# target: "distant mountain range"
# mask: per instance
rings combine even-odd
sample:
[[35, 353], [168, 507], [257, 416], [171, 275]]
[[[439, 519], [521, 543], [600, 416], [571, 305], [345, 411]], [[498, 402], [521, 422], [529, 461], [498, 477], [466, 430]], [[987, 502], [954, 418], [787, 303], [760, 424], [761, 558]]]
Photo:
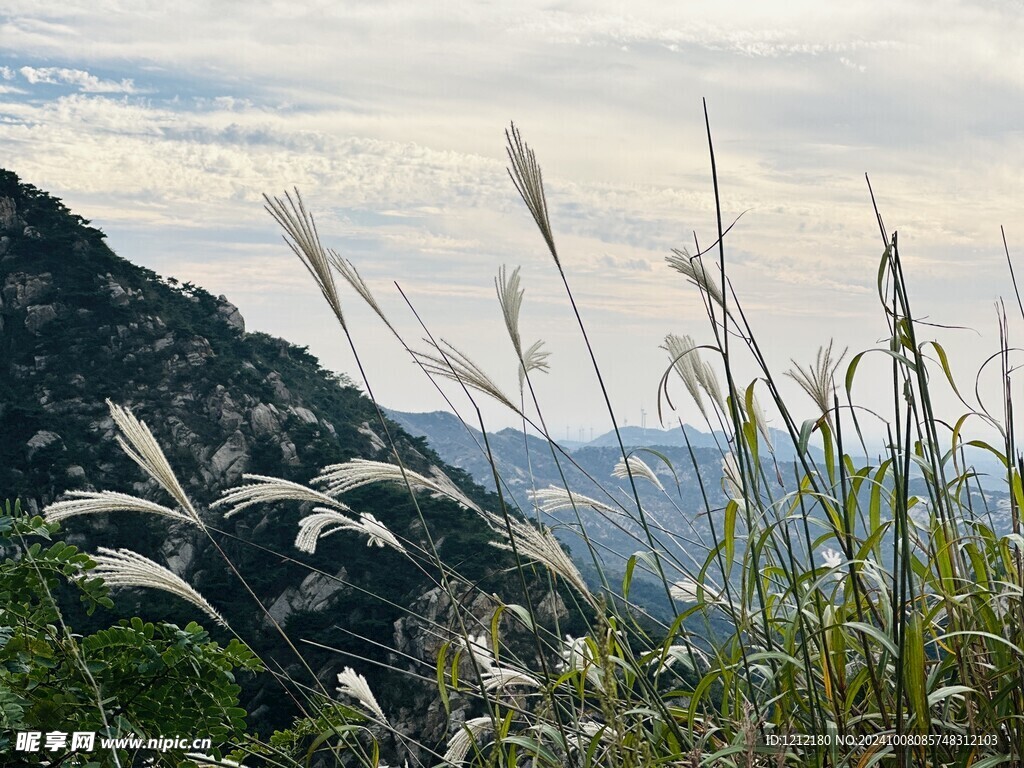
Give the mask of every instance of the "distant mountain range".
[[[615, 432], [606, 433], [588, 443], [568, 447], [511, 428], [489, 433], [488, 439], [505, 495], [526, 514], [537, 515], [530, 493], [547, 488], [570, 488], [611, 508], [602, 510], [583, 504], [541, 516], [586, 570], [595, 553], [604, 568], [618, 574], [629, 555], [649, 548], [645, 533], [638, 524], [635, 503], [628, 481], [612, 475], [622, 456]], [[708, 434], [687, 425], [684, 430], [663, 430], [630, 426], [619, 429], [627, 453], [647, 463], [664, 489], [643, 478], [636, 479], [640, 500], [660, 547], [702, 561], [727, 498], [723, 490], [722, 450], [729, 444], [722, 433]], [[448, 412], [410, 413], [391, 410], [387, 414], [410, 434], [424, 437], [428, 445], [451, 464], [464, 470], [479, 484], [494, 491], [494, 474], [486, 455], [481, 433]], [[788, 435], [771, 429], [774, 459], [761, 447], [762, 464], [777, 499], [793, 481], [795, 451]], [[1009, 531], [1007, 495], [997, 466], [978, 450], [969, 449], [979, 472], [989, 473], [979, 478], [986, 488], [996, 530]], [[652, 606], [664, 606], [664, 595], [648, 580], [645, 596]], [[810, 456], [817, 464], [823, 461], [823, 452], [811, 445]], [[868, 504], [865, 487], [864, 508]]]

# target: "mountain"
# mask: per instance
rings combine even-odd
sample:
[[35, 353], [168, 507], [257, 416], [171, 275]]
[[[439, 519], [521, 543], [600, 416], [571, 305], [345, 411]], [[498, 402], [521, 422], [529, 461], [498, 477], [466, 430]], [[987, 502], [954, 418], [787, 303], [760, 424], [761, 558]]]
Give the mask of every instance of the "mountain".
[[[594, 557], [614, 574], [620, 574], [628, 557], [638, 550], [648, 549], [647, 535], [636, 519], [632, 490], [627, 479], [613, 477], [613, 470], [622, 458], [617, 442], [611, 447], [604, 436], [574, 449], [513, 429], [505, 429], [488, 434], [489, 446], [507, 497], [524, 513], [534, 514], [530, 494], [534, 490], [568, 487], [609, 507], [603, 511], [585, 505], [557, 510], [545, 515], [543, 520], [571, 550], [580, 567], [594, 575]], [[642, 478], [637, 478], [637, 490], [654, 534], [666, 549], [685, 550], [698, 557], [698, 547], [691, 542], [712, 540], [701, 485], [713, 506], [723, 506], [726, 500], [722, 487], [721, 457], [713, 436], [687, 428], [694, 454], [676, 444], [634, 445], [633, 438], [642, 437], [640, 427], [622, 430], [629, 451], [652, 469], [665, 490]], [[420, 436], [449, 463], [461, 469], [486, 489], [495, 490], [492, 469], [487, 459], [481, 431], [463, 424], [453, 413], [408, 413], [390, 410], [387, 415], [411, 434]], [[660, 611], [667, 606], [663, 590], [653, 590], [647, 607]], [[672, 434], [646, 429], [647, 436]]]
[[[264, 504], [227, 518], [208, 506], [247, 472], [307, 483], [323, 466], [359, 458], [393, 461], [376, 408], [347, 378], [325, 371], [305, 349], [261, 333], [248, 331], [236, 306], [193, 285], [161, 277], [114, 254], [100, 232], [48, 194], [22, 182], [11, 171], [0, 171], [0, 491], [35, 512], [70, 490], [112, 490], [167, 503], [166, 495], [120, 451], [106, 400], [123, 405], [149, 425], [217, 542], [273, 617], [302, 649], [303, 657], [329, 691], [343, 666], [359, 666], [401, 726], [432, 745], [445, 741], [447, 722], [432, 685], [415, 687], [408, 676], [390, 672], [381, 665], [408, 666], [418, 659], [432, 669], [438, 638], [413, 614], [420, 609], [441, 625], [447, 620], [436, 569], [388, 549], [367, 548], [365, 538], [343, 533], [324, 539], [311, 557], [294, 549], [298, 521], [313, 505]], [[201, 591], [263, 657], [309, 685], [308, 674], [207, 539], [188, 526], [129, 512], [73, 518], [65, 524], [66, 540], [90, 551], [97, 546], [128, 547], [167, 565]], [[488, 544], [494, 537], [478, 517], [451, 504], [424, 496], [418, 503], [445, 562], [458, 564], [461, 575], [484, 590], [522, 597], [504, 573], [511, 559]], [[425, 531], [407, 493], [376, 486], [357, 489], [344, 499], [355, 511], [372, 513], [392, 530], [426, 547]], [[493, 507], [494, 500], [392, 421], [387, 427], [407, 467], [425, 473], [440, 466], [477, 502]], [[121, 614], [184, 623], [196, 617], [188, 604], [148, 589], [117, 594]], [[294, 712], [270, 675], [249, 683], [246, 704], [262, 731], [288, 723]], [[116, 617], [94, 617], [108, 626]]]
[[[595, 579], [594, 557], [616, 578], [622, 573], [626, 559], [637, 551], [649, 549], [646, 534], [637, 519], [629, 480], [612, 476], [622, 456], [614, 431], [573, 448], [510, 428], [488, 434], [488, 442], [507, 497], [527, 515], [540, 515], [573, 554], [584, 573]], [[707, 543], [713, 541], [712, 524], [722, 531], [721, 513], [727, 501], [723, 486], [722, 454], [717, 446], [728, 445], [722, 433], [710, 434], [685, 426], [692, 453], [680, 431], [626, 427], [620, 430], [628, 454], [647, 463], [663, 488], [641, 477], [636, 478], [637, 491], [651, 530], [663, 550], [703, 564]], [[449, 412], [409, 413], [390, 410], [387, 414], [409, 433], [421, 437], [449, 463], [467, 472], [477, 483], [494, 491], [493, 471], [484, 451], [482, 434]], [[1011, 530], [1008, 498], [998, 471], [980, 450], [972, 449], [971, 461], [990, 476], [977, 479], [987, 490], [992, 528], [1002, 533]], [[765, 479], [772, 484], [773, 498], [780, 499], [788, 492], [778, 480], [793, 481], [795, 452], [790, 439], [779, 430], [770, 430], [775, 454], [774, 462], [760, 449]], [[582, 504], [549, 512], [537, 512], [530, 492], [566, 486], [609, 507], [605, 510]], [[631, 592], [631, 598], [663, 617], [668, 605], [660, 585], [648, 577], [641, 593]], [[926, 494], [918, 469], [911, 484], [912, 493]], [[819, 467], [824, 466], [822, 450], [812, 445], [808, 453]], [[860, 491], [862, 509], [868, 509], [870, 485], [864, 485]], [[973, 504], [982, 505], [981, 496], [972, 488]], [[709, 504], [713, 514], [705, 514]]]

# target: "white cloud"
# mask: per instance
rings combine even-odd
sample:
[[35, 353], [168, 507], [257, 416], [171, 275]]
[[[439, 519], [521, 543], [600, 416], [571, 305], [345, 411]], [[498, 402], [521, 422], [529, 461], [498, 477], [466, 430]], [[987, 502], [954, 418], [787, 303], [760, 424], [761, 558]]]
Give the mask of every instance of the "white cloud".
[[[858, 0], [839, 9], [812, 2], [677, 5], [637, 0], [627, 14], [612, 0], [524, 1], [516, 6], [453, 1], [443, 15], [424, 3], [214, 4], [190, 0], [138, 9], [136, 3], [84, 0], [55, 4], [10, 0], [0, 34], [26, 80], [74, 87], [78, 91], [34, 87], [28, 100], [0, 85], [0, 138], [7, 162], [29, 182], [54, 191], [82, 214], [102, 224], [125, 256], [172, 273], [186, 241], [188, 272], [230, 294], [232, 277], [243, 280], [250, 325], [318, 338], [322, 330], [302, 318], [307, 305], [274, 314], [259, 292], [301, 291], [268, 254], [279, 243], [258, 196], [300, 186], [329, 243], [354, 260], [375, 288], [392, 296], [394, 278], [415, 291], [453, 341], [483, 327], [459, 317], [455, 304], [485, 312], [498, 264], [522, 264], [533, 317], [565, 338], [561, 356], [572, 355], [562, 289], [542, 244], [505, 174], [502, 129], [515, 117], [543, 164], [556, 236], [572, 285], [611, 354], [631, 359], [649, 338], [652, 350], [668, 328], [690, 333], [701, 318], [696, 298], [660, 264], [669, 247], [713, 241], [714, 211], [700, 98], [708, 97], [727, 221], [750, 209], [726, 240], [733, 282], [763, 322], [781, 360], [809, 355], [828, 335], [862, 348], [880, 334], [873, 283], [880, 245], [862, 173], [869, 171], [887, 224], [900, 229], [906, 269], [921, 276], [919, 307], [958, 322], [988, 329], [990, 301], [1004, 286], [997, 233], [1024, 194], [1024, 48], [1024, 20], [1007, 5], [906, 3], [883, 10]], [[642, 368], [625, 366], [619, 391], [636, 393]], [[566, 401], [567, 418], [591, 405]], [[16, 70], [0, 68], [6, 83]]]
[[29, 66], [24, 66], [19, 69], [20, 74], [31, 84], [64, 84], [76, 86], [83, 93], [119, 93], [132, 94], [138, 92], [132, 79], [123, 79], [119, 81], [104, 80], [83, 70], [53, 67], [36, 68]]

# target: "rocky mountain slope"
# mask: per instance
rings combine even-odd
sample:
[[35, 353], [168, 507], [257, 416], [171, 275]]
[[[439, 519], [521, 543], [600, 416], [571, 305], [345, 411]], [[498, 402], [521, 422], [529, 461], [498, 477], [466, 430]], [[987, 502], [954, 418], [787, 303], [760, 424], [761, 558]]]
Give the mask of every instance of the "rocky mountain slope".
[[[105, 399], [125, 406], [149, 425], [219, 543], [269, 611], [297, 643], [307, 639], [338, 650], [302, 644], [303, 655], [331, 691], [335, 672], [354, 664], [378, 687], [384, 707], [393, 707], [400, 726], [434, 744], [444, 739], [448, 725], [428, 687], [410, 688], [409, 678], [382, 670], [379, 663], [413, 664], [385, 650], [394, 646], [432, 666], [431, 639], [403, 607], [425, 600], [439, 621], [445, 621], [432, 578], [394, 550], [367, 549], [365, 537], [336, 535], [324, 540], [313, 557], [298, 553], [293, 544], [302, 510], [296, 504], [260, 505], [227, 520], [207, 506], [247, 472], [307, 482], [321, 467], [358, 457], [386, 461], [392, 459], [374, 406], [348, 380], [325, 371], [306, 350], [261, 333], [248, 332], [238, 311], [227, 299], [135, 266], [109, 250], [100, 231], [9, 171], [0, 173], [0, 494], [37, 511], [69, 490], [115, 490], [165, 502], [159, 491], [118, 448]], [[257, 651], [301, 679], [305, 671], [208, 542], [190, 528], [124, 513], [70, 520], [66, 538], [84, 548], [128, 546], [166, 564], [205, 594]], [[487, 543], [493, 538], [480, 519], [448, 503], [424, 497], [419, 502], [444, 559], [486, 590], [514, 591], [501, 573], [508, 560]], [[346, 500], [356, 512], [371, 512], [393, 530], [413, 540], [424, 539], [420, 522], [406, 493], [375, 487], [352, 492]], [[120, 595], [118, 606], [126, 614], [184, 622], [197, 617], [179, 600], [148, 591]], [[251, 683], [247, 702], [258, 726], [282, 725], [293, 714], [279, 688], [263, 680]], [[422, 442], [390, 424], [398, 449], [410, 468], [425, 472], [442, 461]], [[445, 470], [482, 504], [491, 501], [458, 470]]]

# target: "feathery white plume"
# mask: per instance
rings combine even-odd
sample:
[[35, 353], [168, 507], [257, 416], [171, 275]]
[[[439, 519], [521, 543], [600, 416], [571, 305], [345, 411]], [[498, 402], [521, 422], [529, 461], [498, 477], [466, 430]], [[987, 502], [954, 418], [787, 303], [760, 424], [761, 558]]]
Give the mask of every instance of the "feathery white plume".
[[495, 658], [488, 638], [486, 632], [479, 635], [469, 634], [463, 643], [474, 658], [478, 664], [482, 664], [486, 667], [491, 667], [497, 663]]
[[843, 563], [843, 557], [839, 551], [831, 548], [828, 548], [822, 551], [822, 555], [825, 567], [831, 569], [837, 568]]
[[819, 347], [814, 365], [808, 365], [806, 369], [801, 368], [794, 360], [790, 360], [795, 367], [784, 373], [797, 382], [813, 401], [823, 414], [829, 418], [833, 407], [834, 376], [846, 353], [845, 348], [836, 360], [832, 358], [833, 341], [826, 347]]
[[[515, 540], [516, 548], [521, 556], [541, 563], [576, 589], [592, 605], [596, 604], [576, 566], [549, 530], [535, 527], [509, 516], [508, 522]], [[505, 521], [492, 513], [485, 514], [495, 532], [505, 536], [505, 541], [490, 543], [500, 549], [511, 550], [512, 546], [508, 542], [508, 532], [505, 526]]]
[[491, 692], [513, 686], [524, 686], [538, 689], [542, 687], [538, 679], [526, 672], [496, 665], [486, 670], [481, 677], [485, 691]]
[[771, 436], [767, 426], [766, 419], [764, 411], [755, 395], [753, 395], [751, 400], [752, 410], [752, 416], [756, 427], [768, 446], [771, 447]]
[[443, 762], [453, 765], [457, 765], [465, 761], [472, 743], [483, 733], [490, 729], [493, 723], [491, 717], [479, 717], [466, 720], [452, 736], [448, 744], [448, 748], [443, 758]]
[[381, 723], [389, 724], [387, 718], [379, 705], [364, 676], [358, 674], [350, 667], [345, 667], [342, 673], [338, 673], [338, 693], [354, 698], [368, 710], [374, 714]]
[[199, 753], [186, 753], [185, 757], [194, 762], [199, 766], [208, 766], [214, 768], [246, 768], [243, 764], [237, 762], [226, 758], [217, 759], [211, 756]]
[[585, 506], [590, 507], [600, 512], [611, 515], [622, 515], [621, 511], [609, 505], [579, 493], [555, 486], [528, 492], [528, 496], [531, 502], [543, 513], [550, 514], [559, 510]]
[[609, 726], [590, 720], [580, 720], [578, 724], [578, 730], [571, 730], [568, 734], [568, 746], [574, 751], [580, 753], [586, 753], [595, 737], [600, 734], [599, 742], [608, 742], [612, 741]]
[[495, 280], [495, 285], [498, 298], [507, 330], [516, 352], [519, 357], [523, 357], [519, 325], [519, 319], [524, 293], [521, 287], [520, 268], [517, 267], [509, 274], [505, 265], [502, 265]]
[[613, 477], [622, 478], [628, 478], [630, 471], [634, 477], [642, 477], [648, 480], [656, 486], [659, 490], [664, 491], [664, 487], [653, 470], [641, 459], [631, 454], [628, 458], [628, 467], [629, 471], [627, 471], [627, 460], [620, 459], [613, 469], [612, 473]]
[[392, 532], [380, 521], [372, 513], [360, 513], [359, 529], [368, 536], [367, 546], [374, 545], [378, 547], [390, 546], [395, 549], [404, 553], [405, 549]]
[[533, 343], [526, 351], [523, 355], [522, 361], [519, 367], [519, 385], [521, 390], [528, 373], [532, 371], [546, 372], [550, 369], [547, 360], [551, 353], [541, 350], [544, 343], [541, 339]]
[[135, 552], [125, 549], [116, 550], [100, 547], [97, 554], [92, 556], [97, 565], [89, 574], [93, 577], [101, 577], [110, 588], [129, 587], [141, 587], [157, 589], [171, 593], [195, 605], [224, 627], [228, 627], [227, 622], [194, 588], [170, 570]]
[[350, 511], [348, 507], [329, 496], [297, 483], [277, 478], [251, 474], [244, 474], [243, 479], [256, 481], [256, 482], [226, 490], [218, 500], [211, 504], [212, 508], [228, 505], [232, 507], [223, 516], [228, 518], [256, 504], [288, 501], [309, 502], [328, 505], [342, 511]]
[[495, 281], [496, 290], [506, 327], [516, 353], [520, 360], [519, 373], [519, 385], [521, 390], [526, 376], [531, 370], [546, 371], [550, 368], [546, 361], [549, 355], [547, 351], [542, 351], [543, 341], [539, 340], [533, 343], [527, 350], [523, 350], [519, 327], [519, 318], [524, 294], [519, 276], [520, 268], [516, 267], [510, 275], [503, 264]]
[[671, 585], [670, 589], [670, 593], [673, 599], [683, 602], [694, 603], [699, 601], [699, 593], [702, 586], [691, 578], [686, 578]]
[[122, 511], [131, 511], [155, 514], [171, 518], [177, 521], [195, 524], [196, 520], [183, 512], [130, 495], [108, 491], [97, 492], [79, 491], [70, 491], [66, 495], [75, 498], [51, 504], [44, 509], [42, 514], [48, 522], [58, 522], [77, 515]]
[[561, 266], [554, 239], [549, 217], [541, 170], [534, 152], [522, 139], [514, 124], [506, 131], [507, 145], [507, 152], [511, 165], [508, 172], [542, 235], [557, 266], [561, 271]]
[[341, 257], [334, 251], [328, 248], [327, 252], [330, 262], [335, 269], [363, 299], [385, 323], [390, 328], [390, 323], [365, 282], [353, 264], [347, 259]]
[[327, 495], [339, 495], [369, 484], [387, 482], [404, 485], [406, 480], [413, 489], [427, 490], [436, 496], [447, 497], [465, 508], [470, 509], [482, 514], [482, 510], [463, 493], [445, 474], [435, 467], [431, 468], [431, 478], [407, 469], [403, 470], [399, 465], [360, 459], [354, 459], [346, 463], [331, 465], [323, 468], [320, 474], [312, 482], [319, 485], [325, 485]]
[[192, 521], [202, 527], [203, 524], [170, 466], [159, 445], [144, 422], [137, 419], [126, 409], [113, 403], [108, 399], [106, 403], [113, 419], [121, 433], [117, 436], [117, 440], [124, 453], [134, 461], [172, 497]]
[[405, 549], [392, 532], [370, 513], [361, 513], [359, 520], [355, 520], [335, 511], [322, 508], [314, 508], [313, 513], [300, 520], [295, 545], [301, 552], [314, 553], [319, 539], [342, 530], [349, 530], [358, 532], [368, 536], [367, 546], [375, 545], [379, 547], [390, 546], [403, 553]]
[[286, 191], [285, 199], [264, 197], [266, 209], [284, 231], [284, 240], [303, 264], [314, 279], [343, 329], [347, 329], [327, 255], [321, 244], [313, 217], [306, 212], [300, 193], [295, 189], [295, 200]]
[[743, 503], [742, 479], [739, 468], [734, 454], [730, 452], [726, 454], [721, 464], [723, 475], [722, 484], [727, 496], [731, 499]]
[[712, 263], [709, 267], [704, 264], [702, 258], [692, 256], [685, 250], [673, 249], [672, 254], [666, 257], [667, 263], [674, 269], [688, 278], [689, 282], [697, 286], [715, 302], [720, 308], [725, 306], [723, 293], [712, 275], [712, 270], [718, 267]]
[[521, 411], [491, 378], [471, 359], [448, 342], [441, 340], [444, 350], [428, 340], [427, 343], [431, 345], [436, 352], [413, 352], [414, 357], [427, 373], [457, 382], [488, 395], [517, 414]]
[[671, 365], [677, 373], [702, 414], [707, 419], [707, 414], [700, 389], [700, 381], [697, 374], [697, 370], [700, 365], [697, 356], [696, 346], [691, 337], [668, 334], [662, 347], [668, 352], [671, 360]]

